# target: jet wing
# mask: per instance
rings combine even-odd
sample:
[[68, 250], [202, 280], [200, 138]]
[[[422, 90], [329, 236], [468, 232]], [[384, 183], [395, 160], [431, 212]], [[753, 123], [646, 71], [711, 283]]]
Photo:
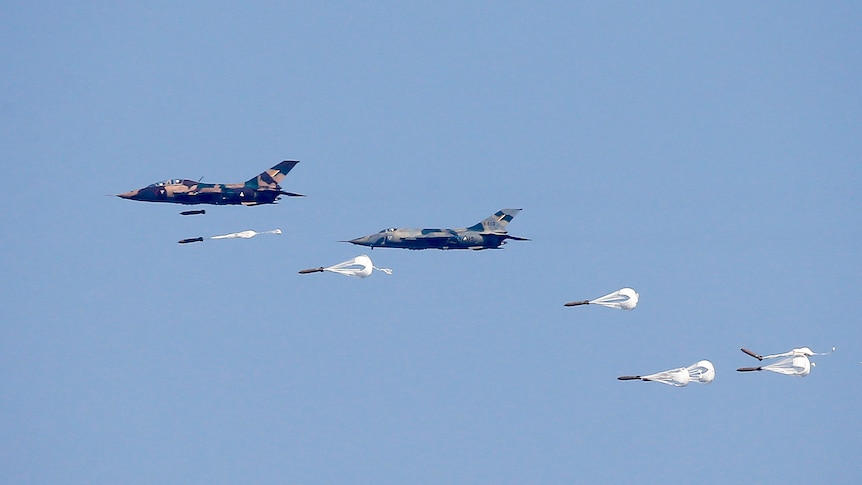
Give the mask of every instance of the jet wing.
[[495, 236], [518, 241], [530, 241], [530, 239], [516, 236], [513, 236], [506, 233], [496, 232], [484, 232], [479, 234], [484, 236], [488, 235], [489, 236]]
[[453, 237], [450, 235], [442, 235], [438, 236], [429, 236], [407, 237], [402, 237], [401, 240], [404, 241], [414, 241], [437, 242], [444, 242], [449, 240]]

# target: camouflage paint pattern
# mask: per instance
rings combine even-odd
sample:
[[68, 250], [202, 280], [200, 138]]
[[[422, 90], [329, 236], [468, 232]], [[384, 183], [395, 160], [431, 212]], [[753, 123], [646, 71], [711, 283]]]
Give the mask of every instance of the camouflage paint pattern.
[[476, 224], [467, 228], [451, 229], [446, 228], [440, 229], [388, 228], [377, 233], [347, 241], [353, 244], [374, 248], [379, 247], [401, 248], [414, 250], [429, 249], [471, 249], [475, 250], [490, 249], [497, 249], [509, 239], [522, 241], [529, 239], [508, 235], [506, 229], [507, 225], [521, 209], [503, 209]]
[[199, 204], [228, 205], [236, 205], [240, 204], [249, 206], [275, 203], [282, 196], [300, 196], [302, 195], [282, 191], [280, 183], [299, 161], [284, 161], [255, 177], [243, 183], [225, 184], [212, 184], [183, 179], [173, 179], [152, 184], [147, 187], [116, 195], [125, 199], [140, 201], [177, 203], [190, 205]]

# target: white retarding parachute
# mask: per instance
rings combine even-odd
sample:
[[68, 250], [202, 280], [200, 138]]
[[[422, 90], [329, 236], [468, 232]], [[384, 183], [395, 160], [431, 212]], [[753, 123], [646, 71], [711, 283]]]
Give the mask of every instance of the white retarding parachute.
[[282, 231], [279, 229], [275, 229], [270, 231], [258, 232], [252, 230], [248, 230], [239, 232], [221, 235], [213, 236], [209, 238], [214, 240], [221, 239], [231, 239], [236, 238], [249, 239], [257, 235], [268, 234], [282, 234]]
[[807, 347], [793, 349], [784, 353], [762, 356], [744, 348], [739, 350], [761, 361], [765, 359], [778, 359], [771, 363], [756, 367], [748, 367], [738, 368], [737, 371], [742, 372], [763, 371], [763, 370], [782, 374], [803, 377], [808, 375], [815, 363], [811, 362], [809, 357], [817, 355], [827, 355], [835, 351], [835, 346], [830, 352], [822, 353], [815, 353]]
[[715, 377], [715, 370], [713, 364], [707, 360], [702, 360], [687, 367], [682, 367], [643, 376], [621, 376], [617, 378], [620, 380], [637, 380], [658, 382], [676, 387], [682, 387], [687, 385], [691, 382], [698, 382], [707, 384], [713, 381]]
[[[252, 230], [248, 230], [234, 233], [213, 236], [208, 238], [209, 239], [217, 240], [222, 239], [235, 239], [233, 238], [249, 239], [257, 235], [266, 234], [282, 234], [281, 229], [275, 229], [270, 231], [258, 232]], [[204, 241], [204, 237], [197, 237], [184, 239], [178, 241], [179, 244], [185, 244]]]
[[392, 274], [392, 270], [387, 268], [380, 268], [373, 266], [373, 262], [368, 255], [361, 255], [352, 259], [332, 266], [307, 269], [299, 271], [300, 274], [306, 274], [327, 271], [360, 278], [365, 278], [371, 275], [373, 270], [381, 271], [387, 274]]
[[635, 308], [639, 300], [639, 296], [637, 292], [631, 288], [626, 287], [609, 294], [600, 297], [592, 300], [577, 301], [565, 303], [565, 306], [577, 306], [581, 305], [594, 304], [616, 309], [631, 310]]

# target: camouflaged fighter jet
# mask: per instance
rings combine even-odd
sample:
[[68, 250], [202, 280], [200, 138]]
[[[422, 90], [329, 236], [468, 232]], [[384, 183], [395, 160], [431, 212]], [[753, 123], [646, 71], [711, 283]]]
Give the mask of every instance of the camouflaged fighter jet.
[[243, 205], [250, 206], [275, 203], [282, 196], [296, 197], [304, 195], [283, 191], [279, 184], [298, 161], [283, 161], [270, 169], [243, 183], [227, 184], [211, 184], [182, 179], [173, 179], [152, 184], [147, 187], [116, 195], [121, 198], [139, 201], [164, 202], [184, 204]]
[[427, 229], [393, 228], [386, 229], [374, 234], [346, 241], [341, 241], [373, 248], [378, 247], [404, 248], [413, 250], [430, 249], [471, 249], [475, 250], [490, 249], [497, 249], [509, 239], [525, 241], [530, 239], [508, 235], [506, 229], [507, 225], [521, 209], [502, 209], [484, 220], [470, 227], [457, 229]]

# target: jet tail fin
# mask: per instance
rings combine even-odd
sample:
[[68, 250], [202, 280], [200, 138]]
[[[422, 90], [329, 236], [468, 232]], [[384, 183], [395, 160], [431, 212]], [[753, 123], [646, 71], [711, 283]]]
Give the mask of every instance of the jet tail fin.
[[486, 233], [505, 233], [508, 223], [519, 213], [521, 209], [501, 209], [501, 210], [478, 223], [468, 228], [468, 230]]
[[300, 161], [284, 161], [269, 169], [257, 176], [245, 182], [245, 186], [257, 188], [257, 187], [266, 186], [274, 187], [278, 186], [285, 177], [294, 167]]

